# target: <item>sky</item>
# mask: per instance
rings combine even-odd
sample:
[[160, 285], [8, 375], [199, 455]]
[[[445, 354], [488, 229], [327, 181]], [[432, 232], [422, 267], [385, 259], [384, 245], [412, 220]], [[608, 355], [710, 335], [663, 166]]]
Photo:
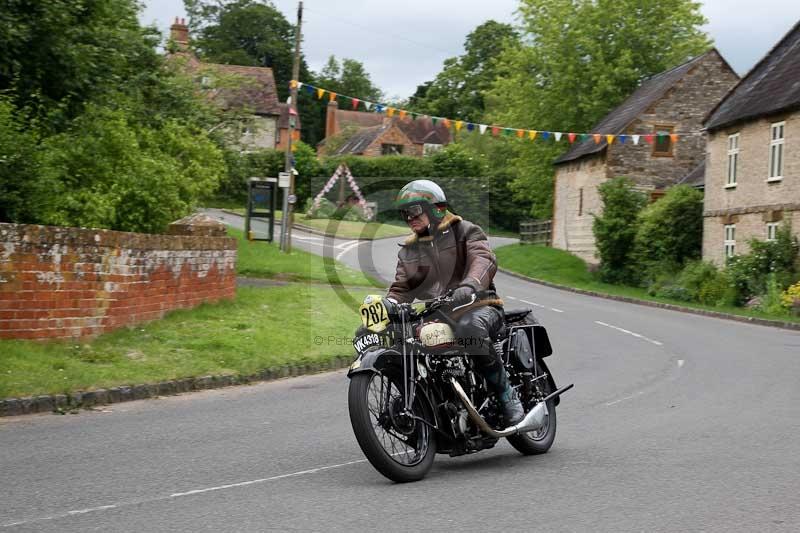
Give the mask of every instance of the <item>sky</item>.
[[[434, 78], [441, 70], [444, 59], [462, 54], [465, 36], [488, 18], [513, 24], [518, 0], [405, 0], [401, 3], [383, 0], [304, 0], [303, 27], [303, 51], [310, 69], [320, 71], [330, 55], [340, 58], [350, 58], [362, 62], [373, 81], [391, 99], [405, 98], [413, 94], [417, 86]], [[739, 75], [744, 75], [800, 18], [800, 0], [706, 0], [701, 10], [709, 22], [703, 29], [713, 38], [718, 49]], [[185, 16], [182, 0], [143, 0], [145, 8], [139, 17], [144, 24], [154, 23], [166, 35], [175, 16]], [[273, 0], [273, 4], [294, 24], [296, 18], [298, 0]]]

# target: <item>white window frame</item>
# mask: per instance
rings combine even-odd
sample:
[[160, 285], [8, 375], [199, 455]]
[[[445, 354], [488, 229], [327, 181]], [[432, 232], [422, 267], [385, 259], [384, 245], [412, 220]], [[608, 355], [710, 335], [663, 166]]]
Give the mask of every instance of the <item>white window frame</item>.
[[[785, 121], [772, 123], [770, 127], [769, 165], [767, 182], [781, 181], [783, 179], [784, 161], [785, 127]], [[775, 156], [777, 153], [777, 163]]]
[[725, 188], [735, 188], [737, 184], [737, 179], [739, 164], [739, 156], [740, 150], [739, 146], [740, 142], [740, 135], [738, 132], [728, 136], [728, 143], [726, 173], [726, 183]]
[[724, 252], [726, 258], [735, 256], [736, 241], [735, 238], [735, 224], [725, 224], [724, 227]]
[[778, 222], [767, 222], [766, 225], [766, 241], [770, 242], [775, 241], [777, 237], [777, 233], [780, 223]]

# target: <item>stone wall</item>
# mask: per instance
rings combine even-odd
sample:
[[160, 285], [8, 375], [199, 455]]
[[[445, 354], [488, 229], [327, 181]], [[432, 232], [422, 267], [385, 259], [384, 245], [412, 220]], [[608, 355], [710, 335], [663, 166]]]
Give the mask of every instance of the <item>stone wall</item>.
[[100, 230], [0, 223], [0, 338], [37, 339], [63, 339], [97, 335], [121, 327], [161, 318], [170, 310], [193, 307], [201, 303], [233, 298], [235, 294], [236, 241], [225, 236], [225, 229], [206, 220], [191, 217], [180, 221], [170, 228], [171, 235], [153, 235]]
[[[626, 134], [633, 135], [653, 134], [658, 126], [671, 126], [674, 132], [699, 132], [702, 128], [702, 120], [738, 80], [737, 76], [731, 71], [717, 53], [711, 53], [690, 69], [683, 78], [649, 109], [639, 116], [626, 130]], [[654, 146], [635, 146], [629, 141], [623, 145], [616, 143], [607, 148], [607, 160], [610, 176], [629, 176], [643, 186], [662, 188], [670, 186], [693, 170], [705, 157], [705, 137], [699, 134], [681, 135], [672, 148], [672, 156], [654, 156]], [[643, 138], [639, 144], [646, 143]]]
[[598, 188], [608, 177], [603, 154], [599, 154], [561, 165], [556, 167], [556, 173], [554, 197], [554, 214], [552, 222], [552, 246], [571, 252], [591, 264], [596, 264], [600, 261], [596, 256], [596, 246], [592, 227], [595, 215], [599, 215], [603, 209]]
[[[711, 133], [708, 139], [705, 180], [703, 258], [719, 264], [724, 263], [723, 228], [725, 224], [736, 224], [736, 253], [746, 253], [749, 249], [747, 242], [750, 238], [766, 239], [766, 222], [791, 221], [794, 234], [800, 235], [800, 123], [800, 111], [761, 119]], [[780, 180], [768, 180], [771, 123], [786, 122], [784, 129], [783, 176]], [[735, 186], [727, 186], [727, 153], [728, 135], [739, 133], [738, 173]]]

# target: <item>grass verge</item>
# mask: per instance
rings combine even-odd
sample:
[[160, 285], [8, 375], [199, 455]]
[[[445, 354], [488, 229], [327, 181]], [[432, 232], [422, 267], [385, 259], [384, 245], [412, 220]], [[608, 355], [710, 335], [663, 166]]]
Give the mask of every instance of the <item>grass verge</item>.
[[539, 245], [523, 245], [515, 244], [500, 247], [495, 250], [499, 266], [517, 273], [547, 282], [609, 295], [626, 297], [640, 300], [670, 304], [689, 308], [720, 312], [741, 316], [780, 321], [800, 323], [800, 318], [787, 315], [773, 315], [757, 310], [726, 306], [710, 306], [696, 303], [651, 296], [642, 288], [610, 284], [601, 282], [588, 270], [585, 261], [565, 251]]
[[[282, 287], [238, 289], [236, 300], [204, 305], [191, 310], [173, 311], [161, 320], [105, 334], [91, 341], [58, 341], [44, 342], [1, 340], [0, 348], [0, 398], [59, 393], [155, 382], [204, 375], [251, 374], [263, 369], [290, 364], [302, 364], [328, 360], [335, 356], [353, 354], [350, 338], [359, 323], [358, 314], [340, 300], [332, 288], [291, 285]], [[370, 290], [351, 291], [353, 298], [361, 300]]]
[[260, 241], [249, 241], [244, 238], [244, 232], [233, 228], [228, 228], [229, 235], [236, 238], [238, 242], [237, 273], [242, 276], [266, 278], [290, 281], [307, 281], [323, 283], [329, 282], [331, 278], [330, 274], [335, 270], [341, 283], [345, 285], [353, 285], [370, 286], [376, 282], [371, 278], [358, 271], [330, 259], [326, 261], [322, 256], [306, 252], [293, 246], [291, 253], [287, 254], [281, 252], [277, 243], [271, 243]]

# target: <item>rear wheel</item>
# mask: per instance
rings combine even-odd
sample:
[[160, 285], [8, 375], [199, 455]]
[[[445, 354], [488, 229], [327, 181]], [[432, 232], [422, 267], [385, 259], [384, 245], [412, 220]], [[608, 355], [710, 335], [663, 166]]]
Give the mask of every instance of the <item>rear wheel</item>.
[[424, 422], [434, 423], [432, 415], [417, 394], [409, 412], [405, 411], [402, 377], [388, 373], [366, 372], [352, 376], [349, 388], [348, 400], [351, 423], [358, 443], [368, 460], [381, 474], [396, 482], [407, 482], [421, 480], [431, 468], [436, 451], [436, 444], [432, 427]]
[[[554, 443], [557, 425], [555, 400], [551, 399], [546, 402], [547, 412], [543, 426], [538, 430], [507, 437], [510, 444], [520, 452], [526, 455], [534, 455], [546, 453]], [[520, 393], [526, 413], [527, 413], [537, 404], [536, 397], [545, 397], [553, 391], [548, 380], [543, 379], [536, 381], [541, 384], [538, 389], [538, 395], [526, 397]], [[536, 385], [533, 390], [536, 391]]]

